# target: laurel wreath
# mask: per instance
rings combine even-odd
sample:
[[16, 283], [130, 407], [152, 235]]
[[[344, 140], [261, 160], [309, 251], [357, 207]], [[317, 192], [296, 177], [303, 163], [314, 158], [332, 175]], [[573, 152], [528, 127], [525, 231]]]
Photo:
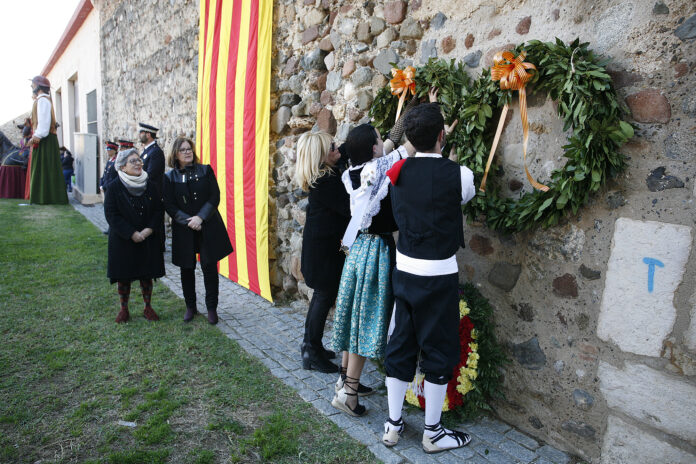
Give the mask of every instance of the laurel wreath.
[[[611, 78], [605, 69], [609, 60], [598, 55], [577, 39], [568, 45], [558, 39], [554, 42], [530, 41], [517, 46], [515, 54], [525, 49], [528, 61], [535, 64], [538, 70], [530, 82], [531, 92], [546, 92], [556, 104], [568, 136], [564, 151], [567, 162], [563, 167], [552, 172], [550, 179], [542, 179], [549, 188], [547, 192], [536, 190], [522, 194], [517, 199], [500, 196], [501, 186], [495, 182], [495, 168], [490, 171], [491, 180], [484, 192], [478, 191], [475, 197], [463, 207], [469, 220], [483, 222], [491, 229], [512, 232], [556, 225], [562, 218], [576, 214], [581, 206], [610, 179], [615, 177], [626, 168], [626, 157], [618, 150], [634, 133], [632, 126], [623, 120], [627, 110], [617, 97]], [[486, 159], [490, 149], [500, 108], [512, 101], [513, 92], [501, 90], [497, 82], [492, 81], [486, 68], [476, 80], [470, 79], [461, 63], [431, 58], [427, 64], [416, 70], [416, 96], [423, 97], [433, 85], [439, 89], [438, 100], [441, 104], [447, 125], [458, 119], [459, 123], [448, 137], [444, 154], [453, 146], [459, 162], [473, 170], [477, 188], [484, 174]], [[375, 126], [384, 136], [393, 124], [398, 101], [387, 86], [379, 90], [369, 110]]]

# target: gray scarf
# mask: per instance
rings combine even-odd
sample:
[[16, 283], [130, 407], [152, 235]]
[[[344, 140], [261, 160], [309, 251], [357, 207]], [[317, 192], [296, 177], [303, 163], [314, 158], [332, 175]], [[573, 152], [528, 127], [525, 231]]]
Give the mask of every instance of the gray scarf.
[[121, 170], [117, 170], [118, 174], [121, 181], [131, 195], [136, 196], [141, 196], [145, 191], [147, 185], [148, 173], [144, 170], [142, 171], [140, 176], [133, 176], [129, 175]]

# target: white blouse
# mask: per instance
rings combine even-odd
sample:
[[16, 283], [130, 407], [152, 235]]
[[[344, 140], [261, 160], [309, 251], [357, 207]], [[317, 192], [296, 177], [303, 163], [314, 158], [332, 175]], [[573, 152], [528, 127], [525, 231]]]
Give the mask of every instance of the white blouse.
[[38, 138], [44, 138], [49, 134], [51, 122], [51, 103], [50, 98], [47, 94], [42, 94], [37, 97], [37, 127], [33, 135]]

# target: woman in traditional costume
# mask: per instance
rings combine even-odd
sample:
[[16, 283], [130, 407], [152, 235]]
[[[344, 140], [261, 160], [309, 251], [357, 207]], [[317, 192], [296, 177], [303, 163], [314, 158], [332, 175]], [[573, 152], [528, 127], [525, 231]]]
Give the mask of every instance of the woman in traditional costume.
[[131, 149], [119, 153], [114, 164], [119, 177], [110, 184], [106, 194], [104, 204], [105, 216], [109, 226], [107, 275], [112, 283], [117, 283], [120, 302], [120, 311], [116, 319], [117, 323], [126, 322], [130, 318], [128, 304], [132, 281], [139, 280], [144, 304], [144, 317], [152, 322], [160, 319], [151, 306], [153, 279], [165, 276], [163, 251], [159, 235], [164, 232], [157, 226], [162, 223], [163, 205], [156, 189], [148, 179], [147, 173], [142, 169], [142, 161], [136, 150]]
[[32, 118], [33, 135], [31, 141], [33, 146], [30, 167], [31, 171], [29, 199], [31, 204], [67, 204], [68, 200], [63, 177], [56, 128], [56, 120], [50, 94], [50, 81], [43, 76], [37, 76], [32, 79], [32, 90], [36, 98], [33, 105]]
[[295, 166], [295, 182], [304, 192], [309, 192], [305, 226], [303, 232], [301, 263], [301, 271], [307, 285], [314, 290], [307, 312], [303, 342], [301, 348], [303, 369], [313, 369], [326, 373], [336, 373], [339, 368], [329, 360], [335, 357], [335, 353], [324, 348], [322, 341], [326, 321], [329, 310], [335, 303], [345, 258], [345, 254], [340, 249], [340, 240], [350, 219], [349, 197], [341, 180], [341, 174], [345, 166], [345, 161], [329, 134], [322, 132], [313, 133], [308, 132], [301, 135], [297, 143], [297, 160]]
[[343, 183], [350, 196], [351, 219], [342, 241], [349, 254], [342, 272], [334, 319], [332, 344], [335, 351], [344, 351], [341, 373], [335, 387], [336, 394], [332, 402], [333, 406], [353, 416], [360, 416], [366, 413], [366, 408], [358, 403], [358, 395], [364, 396], [374, 392], [371, 388], [361, 385], [359, 381], [366, 358], [377, 359], [383, 357], [393, 300], [391, 285], [391, 273], [395, 259], [395, 247], [393, 232], [397, 230], [392, 213], [386, 171], [398, 161], [408, 156], [409, 150], [403, 145], [384, 157], [384, 145], [378, 131], [368, 123], [355, 128], [349, 133], [345, 145], [352, 165], [342, 176]]
[[217, 310], [219, 290], [219, 276], [217, 266], [217, 262], [234, 251], [218, 208], [221, 193], [211, 165], [199, 164], [192, 139], [180, 137], [175, 140], [167, 164], [172, 168], [164, 177], [164, 202], [166, 210], [172, 219], [172, 262], [181, 268], [181, 283], [186, 305], [185, 322], [190, 322], [197, 313], [195, 283], [196, 254], [199, 254], [205, 289], [205, 300], [207, 312], [207, 319], [210, 324], [217, 324], [218, 320]]

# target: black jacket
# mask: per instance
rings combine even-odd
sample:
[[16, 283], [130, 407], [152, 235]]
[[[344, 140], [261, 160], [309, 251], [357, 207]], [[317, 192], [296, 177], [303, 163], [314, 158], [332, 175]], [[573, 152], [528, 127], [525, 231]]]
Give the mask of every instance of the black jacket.
[[61, 163], [63, 171], [68, 170], [73, 170], [73, 165], [74, 159], [72, 155], [69, 151], [65, 151], [61, 156]]
[[340, 169], [334, 169], [317, 180], [315, 186], [310, 188], [303, 237], [301, 269], [306, 283], [310, 288], [324, 290], [333, 290], [338, 288], [343, 267], [345, 256], [340, 249], [340, 241], [350, 220], [350, 199], [341, 180]]
[[[165, 175], [164, 186], [164, 202], [166, 211], [172, 218], [172, 263], [183, 268], [194, 268], [196, 261], [195, 254], [200, 253], [201, 264], [215, 263], [231, 253], [233, 249], [226, 229], [218, 208], [220, 197], [219, 187], [212, 168], [208, 165], [196, 164], [184, 169], [173, 169]], [[195, 231], [188, 227], [187, 219], [196, 215], [203, 219], [201, 231]]]
[[117, 176], [115, 165], [115, 158], [112, 160], [108, 160], [106, 163], [103, 174], [100, 180], [100, 187], [106, 192], [108, 184], [112, 182]]
[[[142, 196], [136, 197], [130, 195], [120, 179], [116, 179], [109, 186], [104, 203], [105, 216], [109, 225], [107, 275], [113, 284], [116, 281], [155, 278], [165, 275], [163, 253], [160, 236], [163, 232], [161, 225], [163, 218], [163, 205], [152, 184], [148, 181], [146, 189]], [[148, 227], [153, 229], [153, 234], [140, 243], [136, 243], [131, 239], [132, 233]]]
[[148, 174], [149, 180], [156, 186], [161, 198], [163, 190], [163, 180], [165, 169], [165, 159], [163, 151], [155, 141], [154, 143], [144, 150], [141, 156], [143, 163], [143, 168]]

